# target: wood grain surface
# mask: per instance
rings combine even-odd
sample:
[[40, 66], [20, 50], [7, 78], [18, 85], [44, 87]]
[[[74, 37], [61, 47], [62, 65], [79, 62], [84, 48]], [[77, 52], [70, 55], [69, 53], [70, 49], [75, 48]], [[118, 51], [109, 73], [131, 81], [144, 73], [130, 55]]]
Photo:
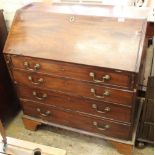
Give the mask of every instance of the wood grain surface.
[[[84, 113], [91, 116], [98, 117], [109, 118], [109, 119], [118, 121], [122, 122], [131, 123], [131, 116], [132, 108], [127, 107], [125, 106], [121, 106], [113, 103], [103, 102], [86, 98], [69, 95], [67, 95], [64, 93], [57, 92], [44, 90], [42, 89], [25, 87], [21, 86], [18, 86], [17, 89], [18, 94], [20, 98], [21, 99], [25, 99], [38, 102], [56, 107], [63, 109], [66, 109], [78, 112], [79, 113]], [[42, 97], [45, 95], [46, 93], [46, 97]], [[35, 93], [36, 95], [33, 94]]]
[[[103, 101], [112, 102], [129, 106], [132, 106], [134, 102], [133, 103], [134, 96], [135, 98], [136, 93], [134, 90], [130, 91], [130, 90], [117, 89], [109, 87], [95, 85], [80, 81], [62, 77], [54, 76], [49, 76], [41, 74], [31, 73], [23, 71], [18, 70], [14, 70], [12, 71], [14, 80], [16, 84], [21, 85], [32, 87], [38, 87], [44, 89], [52, 90], [68, 93], [66, 94], [71, 94], [79, 96], [81, 96], [94, 99], [101, 101]], [[91, 91], [93, 90], [94, 92]]]
[[[131, 126], [126, 124], [113, 122], [114, 121], [109, 121], [105, 119], [101, 119], [93, 118], [88, 116], [82, 115], [80, 115], [76, 113], [57, 109], [47, 105], [41, 104], [36, 102], [26, 101], [23, 100], [21, 103], [22, 103], [24, 114], [35, 117], [36, 118], [40, 118], [45, 121], [63, 125], [71, 127], [78, 129], [80, 129], [91, 132], [101, 134], [108, 135], [106, 136], [113, 137], [123, 139], [129, 139], [130, 132], [131, 128]], [[49, 113], [46, 117], [46, 113], [49, 112]], [[38, 109], [40, 109], [40, 112], [38, 112]]]
[[[140, 64], [140, 60], [142, 53], [143, 41], [145, 33], [146, 20], [125, 18], [120, 19], [112, 17], [110, 18], [96, 15], [92, 16], [88, 15], [79, 15], [81, 10], [76, 8], [76, 5], [70, 6], [71, 11], [72, 9], [72, 14], [60, 13], [69, 7], [69, 6], [58, 7], [55, 12], [55, 7], [53, 5], [46, 7], [46, 11], [39, 10], [35, 11], [26, 11], [26, 8], [21, 10], [17, 11], [6, 45], [3, 53], [10, 53], [14, 54], [41, 58], [83, 64], [103, 67], [129, 71], [138, 72]], [[84, 7], [82, 12], [87, 12], [87, 7]], [[31, 5], [26, 7], [27, 9], [32, 6]], [[95, 12], [98, 12], [97, 7]]]

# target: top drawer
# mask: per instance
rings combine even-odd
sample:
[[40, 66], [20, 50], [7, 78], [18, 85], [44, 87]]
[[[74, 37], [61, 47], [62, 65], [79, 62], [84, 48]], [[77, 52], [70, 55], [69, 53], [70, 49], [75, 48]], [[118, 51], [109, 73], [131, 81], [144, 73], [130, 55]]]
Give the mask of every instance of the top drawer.
[[34, 58], [19, 56], [12, 56], [11, 58], [13, 67], [30, 71], [34, 72], [38, 72], [47, 74], [51, 74], [60, 76], [65, 77], [69, 77], [69, 78], [81, 80], [94, 83], [96, 84], [105, 85], [110, 85], [118, 87], [120, 87], [128, 89], [132, 89], [134, 86], [134, 74], [132, 73], [127, 72], [118, 70], [107, 69], [99, 67], [88, 66], [84, 65], [61, 62], [50, 60], [49, 60]]

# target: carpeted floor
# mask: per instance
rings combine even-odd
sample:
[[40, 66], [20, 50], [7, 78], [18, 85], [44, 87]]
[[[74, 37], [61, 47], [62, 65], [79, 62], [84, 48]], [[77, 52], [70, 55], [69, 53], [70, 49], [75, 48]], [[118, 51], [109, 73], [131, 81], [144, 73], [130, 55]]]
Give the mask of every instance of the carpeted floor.
[[[44, 125], [39, 127], [37, 131], [35, 132], [27, 130], [24, 127], [21, 119], [22, 113], [19, 113], [8, 125], [6, 130], [7, 132], [7, 136], [29, 141], [38, 143], [67, 150], [67, 155], [120, 155], [115, 149], [113, 146], [101, 139], [96, 138], [87, 136], [80, 134], [64, 130]], [[149, 146], [148, 146], [144, 149], [135, 149], [134, 155], [153, 155], [153, 147]]]

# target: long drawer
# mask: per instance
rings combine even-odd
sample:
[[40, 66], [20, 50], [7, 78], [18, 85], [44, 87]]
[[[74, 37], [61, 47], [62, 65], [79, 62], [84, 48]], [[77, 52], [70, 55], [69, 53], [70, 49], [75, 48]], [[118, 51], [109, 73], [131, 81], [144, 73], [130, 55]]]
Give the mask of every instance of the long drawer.
[[88, 66], [75, 64], [48, 60], [34, 58], [18, 56], [12, 56], [12, 64], [14, 68], [24, 69], [25, 70], [38, 72], [42, 73], [58, 75], [58, 76], [67, 77], [80, 80], [91, 82], [98, 84], [110, 85], [125, 88], [132, 88], [134, 84], [134, 74], [133, 74], [129, 72], [115, 70], [102, 68], [98, 67]]
[[35, 102], [23, 100], [22, 103], [24, 114], [27, 115], [38, 118], [42, 119], [42, 120], [54, 123], [59, 124], [66, 126], [91, 132], [112, 137], [124, 139], [129, 139], [131, 130], [131, 127], [132, 126], [119, 123], [117, 123], [103, 119], [97, 119], [90, 117], [86, 115], [81, 115], [78, 113], [71, 112], [65, 111], [51, 107], [51, 106], [46, 105]]
[[117, 89], [103, 86], [100, 86], [79, 81], [66, 78], [62, 78], [55, 76], [49, 76], [41, 74], [36, 73], [32, 73], [19, 70], [13, 70], [13, 77], [17, 84], [32, 87], [39, 87], [45, 89], [50, 89], [76, 95], [90, 98], [102, 101], [112, 102], [116, 103], [130, 106], [133, 104], [133, 100], [135, 93], [134, 91], [129, 91], [121, 89]]
[[67, 95], [63, 93], [59, 93], [52, 91], [43, 90], [36, 88], [31, 88], [20, 86], [16, 86], [18, 94], [21, 99], [25, 99], [34, 101], [39, 102], [57, 107], [65, 109], [71, 109], [69, 110], [85, 113], [98, 117], [104, 117], [118, 121], [131, 123], [131, 115], [132, 109], [127, 107], [121, 106], [116, 105], [101, 101], [97, 101], [89, 99], [73, 96]]

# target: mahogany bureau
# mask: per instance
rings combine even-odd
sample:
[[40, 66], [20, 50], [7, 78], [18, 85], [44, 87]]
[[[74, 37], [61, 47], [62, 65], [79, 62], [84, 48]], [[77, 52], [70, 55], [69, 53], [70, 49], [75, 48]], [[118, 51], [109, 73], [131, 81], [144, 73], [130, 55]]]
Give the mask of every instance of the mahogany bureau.
[[139, 77], [145, 55], [143, 51], [146, 27], [146, 19], [119, 18], [115, 17], [106, 17], [102, 16], [102, 12], [103, 6], [91, 6], [56, 4], [50, 6], [40, 3], [33, 3], [17, 11], [10, 33], [5, 46], [4, 53], [10, 72], [13, 81], [23, 109], [23, 121], [26, 128], [34, 131], [39, 124], [47, 124], [83, 133], [100, 137], [111, 137], [120, 140], [130, 141], [132, 138], [137, 106], [136, 97]]

